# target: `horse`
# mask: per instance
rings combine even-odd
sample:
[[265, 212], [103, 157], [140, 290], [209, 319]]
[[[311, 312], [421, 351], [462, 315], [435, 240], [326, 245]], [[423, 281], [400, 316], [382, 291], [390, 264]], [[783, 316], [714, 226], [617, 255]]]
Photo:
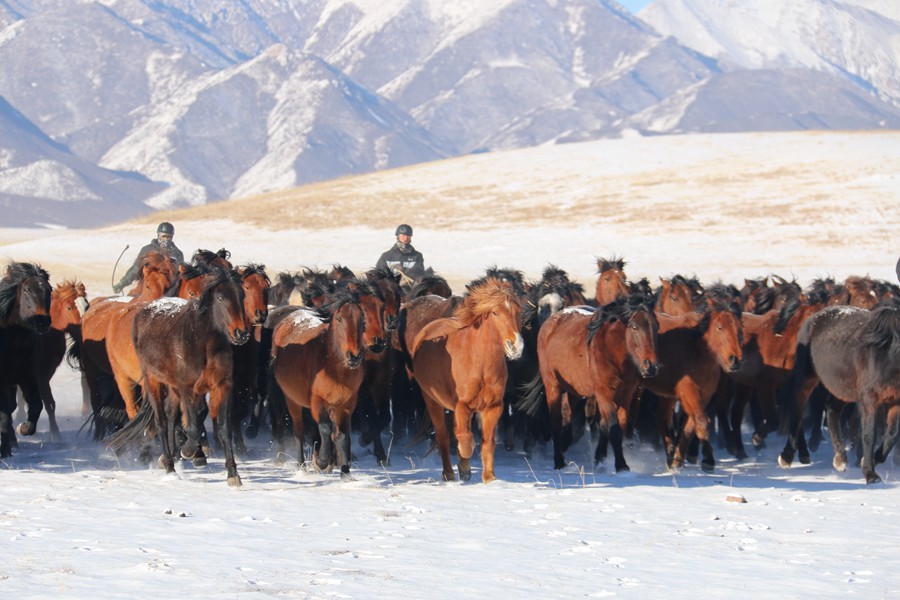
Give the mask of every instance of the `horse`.
[[187, 440], [181, 451], [182, 457], [195, 458], [201, 454], [199, 414], [204, 404], [204, 396], [209, 393], [209, 412], [217, 426], [217, 434], [224, 448], [228, 486], [241, 486], [233, 451], [230, 414], [232, 400], [233, 346], [246, 343], [250, 336], [243, 305], [243, 290], [238, 275], [223, 269], [213, 268], [208, 275], [206, 287], [199, 299], [161, 298], [141, 306], [134, 315], [132, 335], [133, 345], [141, 366], [144, 399], [140, 414], [109, 440], [110, 446], [119, 451], [144, 435], [153, 418], [162, 450], [160, 463], [167, 473], [174, 472], [174, 456], [176, 445], [176, 421], [183, 415]]
[[[860, 414], [862, 447], [862, 471], [867, 485], [881, 481], [874, 465], [881, 463], [898, 440], [900, 416], [900, 303], [893, 302], [870, 310], [854, 307], [828, 307], [811, 316], [803, 325], [798, 335], [796, 363], [792, 372], [790, 394], [784, 410], [788, 431], [788, 440], [777, 461], [784, 469], [790, 466], [802, 435], [802, 412], [807, 399], [815, 386], [820, 384], [840, 402], [856, 404]], [[846, 456], [837, 423], [828, 422], [835, 453], [833, 464], [839, 470], [846, 469]], [[882, 444], [875, 449], [877, 419], [888, 412], [887, 427]]]
[[406, 290], [402, 300], [408, 302], [417, 298], [429, 295], [436, 295], [444, 298], [448, 298], [452, 296], [452, 290], [445, 278], [434, 273], [430, 267], [424, 275], [416, 280], [413, 285]]
[[72, 341], [72, 346], [69, 352], [70, 362], [78, 362], [80, 358], [81, 332], [81, 320], [89, 306], [84, 283], [65, 280], [55, 286], [51, 293], [50, 313], [51, 319], [51, 329], [46, 333], [33, 339], [37, 342], [37, 369], [39, 389], [44, 408], [47, 414], [51, 440], [57, 442], [60, 438], [60, 432], [55, 416], [56, 403], [52, 393], [50, 382], [58, 367], [67, 353], [67, 334]]
[[[299, 465], [304, 463], [304, 409], [308, 409], [318, 426], [321, 444], [315, 455], [316, 467], [329, 472], [337, 461], [343, 476], [350, 476], [350, 417], [357, 403], [358, 393], [364, 377], [364, 331], [368, 326], [358, 294], [346, 287], [331, 294], [328, 302], [317, 308], [298, 307], [285, 314], [273, 331], [271, 375], [284, 397], [291, 418]], [[276, 444], [280, 443], [282, 437], [276, 433]], [[280, 425], [280, 420], [276, 418], [275, 425]], [[335, 461], [335, 448], [338, 455]]]
[[482, 428], [482, 482], [487, 483], [495, 479], [493, 459], [496, 429], [503, 407], [503, 396], [507, 375], [506, 359], [515, 360], [521, 356], [523, 348], [521, 329], [521, 303], [510, 282], [488, 277], [484, 282], [470, 288], [461, 305], [450, 318], [441, 318], [431, 322], [420, 331], [412, 345], [413, 370], [423, 394], [428, 412], [434, 427], [443, 468], [442, 475], [444, 482], [455, 479], [450, 457], [449, 435], [444, 417], [444, 409], [453, 411], [455, 436], [458, 442], [460, 480], [469, 480], [471, 476], [470, 458], [474, 452], [474, 437], [471, 431], [472, 416], [476, 413], [480, 416]]
[[578, 307], [566, 309], [552, 316], [541, 326], [538, 338], [539, 375], [530, 382], [519, 406], [530, 414], [535, 414], [543, 397], [549, 410], [553, 434], [554, 468], [565, 468], [563, 428], [571, 423], [573, 412], [590, 400], [595, 404], [600, 416], [600, 427], [612, 442], [617, 472], [629, 469], [622, 450], [622, 431], [626, 426], [629, 412], [638, 387], [658, 374], [659, 364], [656, 353], [658, 321], [640, 296], [626, 296], [599, 308]]
[[619, 298], [628, 296], [630, 292], [626, 275], [624, 269], [626, 264], [623, 258], [614, 256], [610, 259], [597, 258], [597, 270], [598, 278], [595, 291], [595, 301], [598, 306], [603, 306], [609, 304]]
[[[646, 381], [644, 387], [659, 397], [658, 417], [659, 431], [665, 442], [667, 465], [672, 470], [682, 469], [689, 445], [696, 434], [704, 448], [701, 466], [706, 471], [713, 471], [715, 463], [709, 437], [709, 420], [705, 412], [718, 386], [722, 372], [739, 371], [743, 360], [741, 316], [737, 303], [724, 301], [713, 292], [708, 292], [706, 307], [696, 326], [679, 327], [663, 331], [661, 326], [658, 338], [657, 355], [664, 366], [655, 377]], [[686, 419], [677, 432], [673, 420], [675, 403], [679, 402]]]
[[359, 441], [364, 447], [371, 441], [373, 445], [373, 451], [379, 464], [388, 466], [389, 460], [381, 439], [381, 432], [389, 425], [391, 417], [391, 386], [398, 359], [398, 353], [393, 347], [392, 339], [397, 335], [396, 331], [400, 321], [400, 312], [402, 293], [399, 275], [394, 274], [390, 269], [384, 268], [366, 271], [365, 279], [382, 301], [384, 306], [384, 316], [383, 327], [386, 337], [390, 338], [389, 347], [382, 352], [366, 351], [365, 376], [361, 387], [359, 400], [354, 415], [360, 421], [359, 426], [361, 430]]
[[16, 385], [21, 387], [28, 407], [27, 420], [21, 423], [18, 430], [21, 435], [34, 435], [42, 407], [38, 378], [37, 342], [33, 337], [49, 332], [52, 321], [50, 312], [52, 291], [49, 281], [49, 274], [35, 263], [9, 262], [0, 281], [0, 458], [10, 457], [15, 435], [12, 424], [12, 415], [16, 408]]

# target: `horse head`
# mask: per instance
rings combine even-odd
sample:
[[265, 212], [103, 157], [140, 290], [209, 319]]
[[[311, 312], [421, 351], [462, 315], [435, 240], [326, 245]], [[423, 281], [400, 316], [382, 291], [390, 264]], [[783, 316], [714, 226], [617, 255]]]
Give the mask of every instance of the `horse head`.
[[370, 271], [366, 273], [366, 280], [378, 290], [384, 303], [384, 327], [389, 332], [396, 330], [400, 321], [400, 309], [403, 296], [403, 292], [400, 282], [400, 276], [395, 274], [387, 268], [383, 268]]
[[743, 331], [740, 308], [736, 302], [726, 302], [719, 298], [711, 296], [705, 313], [698, 326], [722, 369], [727, 372], [737, 372], [743, 365]]
[[12, 262], [7, 267], [4, 275], [0, 282], [0, 324], [6, 325], [15, 324], [39, 333], [46, 333], [51, 327], [50, 307], [52, 290], [49, 281], [49, 274], [39, 266], [32, 263]]
[[657, 295], [656, 308], [660, 311], [667, 314], [675, 316], [683, 315], [689, 312], [693, 311], [693, 293], [687, 280], [682, 275], [676, 275], [670, 279], [660, 278], [661, 286]]
[[237, 272], [241, 276], [244, 293], [244, 309], [248, 322], [252, 325], [260, 325], [265, 322], [268, 315], [268, 299], [271, 282], [265, 271], [265, 265], [251, 264], [238, 268]]
[[83, 317], [89, 305], [86, 296], [85, 288], [83, 283], [66, 280], [56, 286], [51, 295], [50, 311], [52, 327], [60, 331], [65, 331], [68, 327], [80, 325]]
[[212, 319], [214, 327], [225, 334], [231, 343], [235, 345], [241, 345], [249, 341], [250, 335], [244, 310], [244, 293], [239, 276], [232, 271], [215, 268], [213, 278], [204, 290], [199, 300], [200, 311], [211, 311]]
[[376, 354], [383, 352], [387, 345], [387, 341], [384, 329], [384, 323], [385, 303], [376, 293], [374, 289], [365, 282], [354, 277], [353, 279], [345, 279], [348, 289], [358, 296], [360, 306], [363, 312], [364, 323], [363, 332], [363, 343], [367, 350]]
[[524, 340], [521, 334], [522, 322], [522, 305], [513, 285], [508, 281], [491, 277], [488, 277], [476, 284], [470, 284], [468, 293], [454, 316], [458, 319], [463, 327], [486, 325], [494, 330], [502, 344], [505, 356], [510, 360], [515, 360], [521, 357], [524, 350]]
[[659, 362], [657, 354], [657, 344], [659, 325], [655, 314], [643, 300], [643, 296], [638, 294], [620, 298], [611, 303], [596, 310], [588, 324], [587, 346], [591, 345], [594, 336], [603, 328], [617, 323], [621, 328], [621, 333], [624, 339], [624, 345], [629, 356], [643, 378], [650, 378], [656, 376], [659, 370]]
[[624, 259], [615, 256], [611, 259], [597, 258], [598, 272], [598, 278], [595, 296], [598, 306], [603, 306], [611, 303], [618, 298], [624, 297], [629, 295], [629, 291], [626, 274], [624, 273], [625, 263]]
[[365, 325], [365, 317], [357, 294], [348, 289], [341, 289], [330, 296], [326, 309], [330, 316], [329, 332], [333, 344], [336, 344], [335, 354], [342, 357], [347, 367], [353, 369], [357, 368], [362, 364], [364, 356], [363, 333]]
[[844, 286], [848, 293], [847, 304], [853, 306], [870, 310], [876, 306], [879, 300], [877, 295], [874, 281], [868, 277], [850, 276], [844, 281]]

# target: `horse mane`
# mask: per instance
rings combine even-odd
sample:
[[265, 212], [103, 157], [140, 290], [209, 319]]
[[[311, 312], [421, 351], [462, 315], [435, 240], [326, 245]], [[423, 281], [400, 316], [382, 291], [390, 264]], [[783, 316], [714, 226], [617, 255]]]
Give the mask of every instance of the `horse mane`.
[[231, 252], [223, 248], [222, 248], [215, 252], [205, 249], [199, 249], [192, 255], [191, 263], [195, 265], [199, 263], [203, 263], [212, 266], [214, 262], [219, 266], [226, 266], [222, 263], [227, 263], [227, 268], [231, 268], [232, 266], [229, 260], [231, 256]]
[[624, 270], [626, 263], [623, 257], [614, 254], [610, 259], [596, 257], [596, 261], [598, 269], [596, 274], [599, 274], [611, 269]]
[[49, 275], [47, 271], [35, 263], [16, 262], [12, 262], [7, 265], [4, 275], [0, 281], [0, 320], [6, 321], [9, 317], [16, 300], [19, 285], [26, 279], [33, 277], [39, 277], [49, 281]]
[[426, 295], [436, 293], [434, 289], [446, 290], [447, 295], [442, 297], [450, 297], [452, 291], [446, 279], [439, 275], [432, 272], [427, 274], [415, 282], [406, 295], [407, 301]]
[[520, 304], [513, 290], [514, 288], [511, 282], [493, 277], [486, 277], [483, 282], [471, 286], [463, 299], [463, 304], [453, 313], [453, 318], [459, 322], [457, 329], [472, 326], [498, 307], [508, 303]]
[[56, 285], [53, 291], [59, 301], [65, 301], [73, 297], [84, 294], [85, 289], [83, 283], [70, 280], [64, 280]]
[[871, 316], [860, 331], [860, 341], [863, 346], [878, 351], [888, 353], [893, 363], [900, 364], [900, 324], [900, 301], [889, 301], [872, 310]]
[[786, 328], [791, 319], [796, 313], [802, 305], [802, 301], [799, 295], [795, 295], [787, 298], [773, 327], [773, 332], [776, 334], [781, 334]]
[[481, 286], [486, 283], [488, 279], [495, 279], [501, 282], [505, 282], [509, 283], [514, 293], [521, 296], [526, 294], [526, 287], [524, 273], [521, 271], [509, 268], [498, 268], [495, 264], [487, 268], [484, 275], [470, 282], [466, 287], [470, 289]]
[[360, 293], [348, 286], [343, 286], [327, 294], [327, 301], [319, 306], [313, 306], [317, 316], [325, 322], [330, 322], [334, 314], [344, 305], [350, 303], [359, 304], [360, 300]]
[[246, 278], [255, 275], [261, 276], [267, 283], [271, 285], [271, 280], [265, 270], [265, 265], [258, 263], [248, 263], [239, 267], [241, 277]]
[[210, 272], [213, 276], [205, 285], [198, 301], [200, 313], [206, 311], [212, 305], [213, 291], [217, 286], [230, 280], [234, 284], [240, 289], [242, 288], [242, 281], [240, 275], [233, 270], [229, 270], [219, 267], [210, 267]]
[[356, 274], [351, 269], [344, 265], [336, 263], [332, 265], [332, 269], [327, 273], [334, 281], [345, 279], [356, 279]]
[[399, 284], [400, 280], [400, 276], [387, 267], [383, 267], [379, 268], [374, 268], [368, 271], [364, 275], [365, 279], [371, 284], [375, 284], [380, 281], [385, 280], [393, 280]]
[[655, 319], [653, 312], [640, 294], [631, 294], [633, 295], [618, 298], [608, 305], [598, 307], [594, 312], [587, 325], [588, 336], [585, 344], [590, 345], [594, 336], [605, 324], [615, 321], [619, 321], [625, 324], [638, 312], [648, 312], [651, 318]]

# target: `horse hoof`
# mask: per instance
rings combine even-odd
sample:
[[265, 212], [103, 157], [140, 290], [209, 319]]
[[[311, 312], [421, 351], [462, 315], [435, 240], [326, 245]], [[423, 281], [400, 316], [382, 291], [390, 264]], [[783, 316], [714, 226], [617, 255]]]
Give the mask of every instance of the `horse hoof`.
[[459, 472], [459, 477], [461, 481], [469, 481], [471, 478], [471, 469], [460, 469]]
[[778, 458], [778, 464], [781, 468], [786, 469], [790, 468], [791, 466], [791, 462], [787, 460], [781, 455], [779, 455]]
[[35, 434], [36, 430], [36, 426], [32, 423], [28, 421], [24, 421], [17, 427], [16, 431], [21, 435], [26, 436], [30, 436]]
[[701, 463], [701, 470], [707, 473], [713, 473], [715, 469], [715, 463], [711, 463], [703, 462], [705, 463]]
[[242, 487], [242, 482], [239, 475], [235, 475], [227, 478], [227, 485], [233, 488]]
[[872, 471], [865, 475], [867, 485], [868, 484], [872, 484], [881, 482], [880, 476], [876, 472]]
[[800, 456], [799, 454], [799, 462], [802, 464], [806, 465], [811, 464], [811, 459], [810, 455], [805, 455], [801, 454]]
[[496, 476], [492, 473], [483, 472], [482, 479], [484, 484], [488, 484], [496, 480]]
[[752, 436], [752, 443], [755, 449], [759, 450], [765, 448], [766, 446], [765, 438], [756, 433]]
[[193, 466], [200, 467], [207, 466], [207, 458], [204, 456], [197, 456], [191, 459]]
[[699, 455], [687, 455], [686, 458], [686, 462], [690, 464], [697, 464], [699, 459]]
[[617, 473], [624, 472], [630, 472], [630, 467], [626, 464], [622, 464], [624, 465], [616, 465], [616, 471]]
[[442, 475], [442, 480], [446, 482], [456, 481], [455, 480], [455, 474], [452, 472], [443, 472]]
[[848, 464], [846, 457], [840, 458], [836, 455], [833, 460], [833, 466], [837, 471], [842, 472], [846, 472]]
[[744, 460], [748, 458], [748, 454], [742, 449], [735, 453], [734, 454], [735, 458], [738, 460]]

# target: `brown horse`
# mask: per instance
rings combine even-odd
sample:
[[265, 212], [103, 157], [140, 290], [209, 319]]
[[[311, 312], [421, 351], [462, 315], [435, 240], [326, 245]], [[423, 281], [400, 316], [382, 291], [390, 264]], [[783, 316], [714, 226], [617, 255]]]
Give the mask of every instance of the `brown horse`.
[[47, 416], [52, 441], [59, 441], [60, 434], [55, 415], [56, 404], [50, 384], [52, 378], [67, 352], [67, 335], [71, 338], [73, 346], [70, 354], [71, 360], [78, 361], [80, 356], [81, 334], [81, 321], [89, 305], [84, 284], [67, 280], [56, 285], [51, 294], [50, 314], [51, 318], [51, 329], [45, 334], [35, 338], [38, 345], [37, 354], [38, 362], [37, 366], [38, 382], [41, 397]]
[[42, 405], [38, 380], [37, 341], [35, 336], [47, 333], [51, 327], [51, 289], [48, 272], [34, 263], [10, 262], [0, 280], [0, 458], [9, 457], [15, 436], [12, 424], [12, 415], [16, 407], [16, 386], [21, 387], [28, 407], [27, 420], [19, 425], [19, 433], [30, 436], [35, 432]]
[[240, 486], [230, 434], [233, 366], [232, 346], [246, 343], [250, 336], [244, 312], [242, 282], [230, 271], [214, 268], [206, 276], [207, 284], [199, 299], [162, 298], [144, 305], [135, 313], [132, 333], [134, 348], [139, 359], [142, 373], [144, 401], [139, 415], [110, 439], [110, 445], [118, 451], [144, 436], [153, 417], [162, 451], [160, 462], [167, 472], [174, 472], [174, 458], [176, 447], [176, 422], [183, 416], [187, 441], [182, 448], [182, 456], [196, 458], [200, 453], [200, 429], [199, 414], [205, 403], [205, 395], [209, 393], [209, 414], [219, 425], [216, 432], [225, 450], [225, 462], [229, 486]]
[[[321, 444], [314, 456], [318, 468], [326, 472], [339, 462], [342, 476], [350, 475], [350, 419], [357, 402], [358, 393], [364, 377], [364, 332], [367, 325], [359, 295], [346, 288], [331, 294], [329, 302], [318, 309], [299, 307], [284, 316], [274, 328], [271, 369], [274, 380], [283, 395], [291, 417], [299, 464], [304, 463], [304, 425], [303, 410], [308, 409], [318, 426]], [[276, 434], [276, 442], [280, 442], [280, 436]]]
[[[736, 371], [741, 368], [743, 359], [741, 319], [737, 304], [716, 299], [710, 299], [700, 321], [696, 326], [675, 328], [659, 334], [657, 350], [659, 358], [664, 366], [655, 378], [647, 380], [645, 388], [662, 398], [658, 409], [659, 431], [666, 443], [667, 465], [672, 469], [680, 469], [683, 465], [689, 444], [696, 434], [703, 447], [702, 469], [711, 472], [715, 465], [709, 434], [709, 422], [706, 409], [718, 387], [723, 371]], [[686, 419], [681, 428], [674, 427], [673, 418], [676, 401], [680, 403]]]
[[444, 417], [444, 409], [454, 411], [454, 428], [458, 446], [460, 480], [471, 479], [470, 459], [474, 451], [474, 437], [471, 431], [472, 415], [480, 414], [482, 427], [482, 481], [487, 483], [495, 479], [493, 464], [496, 428], [503, 408], [503, 397], [507, 375], [506, 359], [515, 360], [521, 356], [523, 345], [521, 334], [521, 304], [510, 283], [489, 276], [482, 284], [471, 287], [462, 304], [452, 317], [438, 319], [425, 326], [417, 336], [412, 347], [414, 373], [425, 398], [427, 408], [433, 424], [443, 467], [442, 477], [447, 482], [455, 479], [450, 457], [449, 435]]
[[[391, 412], [391, 385], [399, 356], [392, 346], [382, 352], [367, 351], [365, 363], [365, 376], [360, 392], [360, 397], [354, 416], [358, 419], [361, 432], [359, 441], [364, 447], [371, 441], [373, 445], [373, 451], [379, 464], [388, 466], [389, 460], [381, 438], [382, 431], [390, 424]], [[383, 328], [391, 346], [399, 324], [402, 293], [399, 276], [386, 268], [367, 271], [365, 276], [368, 283], [376, 292], [384, 305]]]
[[598, 276], [595, 293], [595, 300], [598, 306], [604, 306], [622, 297], [628, 296], [630, 292], [626, 275], [624, 269], [626, 264], [623, 258], [615, 256], [611, 259], [597, 258]]
[[530, 414], [535, 414], [542, 398], [546, 399], [553, 431], [554, 467], [560, 469], [566, 466], [564, 455], [564, 427], [569, 427], [574, 410], [585, 405], [584, 399], [593, 401], [600, 416], [600, 427], [612, 443], [617, 471], [629, 470], [622, 448], [622, 435], [638, 387], [657, 375], [659, 368], [656, 349], [658, 325], [656, 317], [639, 296], [627, 296], [592, 311], [584, 308], [566, 309], [550, 317], [541, 327], [538, 337], [538, 352], [540, 375], [531, 382], [520, 406]]
[[[861, 416], [862, 470], [867, 484], [881, 481], [874, 466], [883, 460], [894, 446], [900, 430], [900, 303], [891, 303], [869, 310], [853, 307], [828, 307], [810, 317], [803, 325], [797, 339], [797, 357], [784, 410], [789, 436], [788, 441], [778, 460], [782, 467], [789, 468], [802, 435], [802, 414], [805, 403], [813, 389], [820, 384], [840, 402], [857, 404]], [[846, 469], [846, 455], [837, 423], [829, 422], [835, 453], [834, 466], [840, 470]], [[875, 448], [876, 432], [886, 412], [887, 429], [881, 447]]]

